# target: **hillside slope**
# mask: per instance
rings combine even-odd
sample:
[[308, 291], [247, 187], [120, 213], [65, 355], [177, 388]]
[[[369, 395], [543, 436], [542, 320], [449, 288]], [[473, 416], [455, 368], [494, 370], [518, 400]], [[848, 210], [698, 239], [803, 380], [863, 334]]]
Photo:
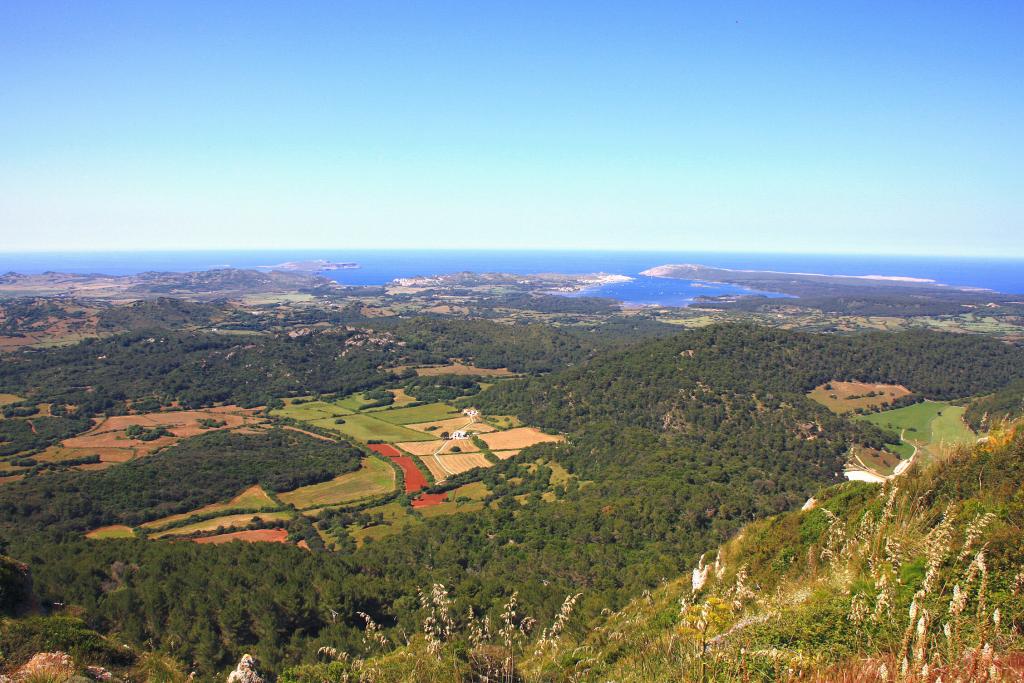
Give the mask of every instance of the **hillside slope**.
[[692, 574], [671, 581], [589, 624], [573, 615], [578, 596], [570, 596], [558, 616], [543, 629], [518, 612], [514, 600], [505, 606], [502, 621], [493, 625], [452, 612], [445, 588], [437, 586], [423, 600], [428, 615], [422, 632], [397, 650], [381, 636], [368, 644], [369, 658], [297, 667], [285, 672], [280, 681], [296, 682], [359, 680], [394, 681], [466, 680], [579, 681], [775, 681], [795, 679], [825, 681], [1013, 681], [1024, 675], [1024, 639], [1024, 549], [1019, 542], [1024, 516], [1024, 428], [996, 433], [988, 443], [962, 450], [924, 471], [912, 472], [886, 487], [852, 482], [825, 489], [804, 508], [749, 524], [724, 545], [705, 554]]

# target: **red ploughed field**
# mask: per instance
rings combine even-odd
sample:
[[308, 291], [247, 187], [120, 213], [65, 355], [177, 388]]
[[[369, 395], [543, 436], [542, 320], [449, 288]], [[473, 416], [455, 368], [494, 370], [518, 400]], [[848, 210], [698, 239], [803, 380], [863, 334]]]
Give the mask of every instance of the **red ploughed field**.
[[405, 489], [406, 493], [411, 493], [419, 491], [428, 485], [427, 479], [424, 475], [418, 468], [412, 458], [408, 456], [393, 457], [392, 460], [403, 470], [405, 482]]
[[405, 483], [405, 492], [408, 493], [419, 491], [428, 485], [426, 478], [416, 465], [412, 458], [402, 454], [402, 452], [388, 444], [370, 444], [369, 448], [380, 455], [388, 457], [403, 470]]
[[426, 493], [422, 494], [413, 500], [411, 504], [413, 508], [421, 508], [439, 504], [443, 502], [447, 499], [448, 494], [446, 493]]

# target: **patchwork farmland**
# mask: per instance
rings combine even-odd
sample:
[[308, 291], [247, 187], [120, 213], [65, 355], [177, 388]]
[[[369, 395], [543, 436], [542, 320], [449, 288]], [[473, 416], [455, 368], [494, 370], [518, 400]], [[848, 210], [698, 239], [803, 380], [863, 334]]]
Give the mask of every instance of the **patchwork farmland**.
[[37, 459], [44, 462], [59, 462], [91, 455], [98, 455], [102, 464], [123, 463], [149, 454], [186, 438], [210, 431], [252, 428], [265, 422], [256, 409], [244, 409], [234, 405], [198, 410], [168, 411], [109, 417], [100, 421], [86, 433], [67, 439], [40, 454]]
[[[336, 548], [345, 534], [352, 537], [358, 545], [393, 534], [426, 518], [481, 510], [489, 489], [481, 482], [464, 484], [450, 491], [426, 492], [433, 484], [510, 459], [529, 446], [563, 440], [505, 416], [492, 421], [441, 402], [419, 404], [399, 390], [391, 390], [397, 402], [381, 407], [360, 394], [337, 398], [293, 398], [269, 412], [270, 418], [282, 418], [284, 429], [345, 449], [348, 442], [361, 444], [369, 454], [361, 458], [359, 470], [288, 490], [273, 492], [255, 484], [219, 502], [145, 522], [136, 527], [117, 525], [94, 529], [86, 535], [94, 539], [142, 537], [154, 540], [189, 540], [210, 545], [233, 541], [295, 543], [311, 538], [300, 529], [316, 531], [314, 540]], [[123, 451], [125, 460], [140, 457], [142, 446], [125, 442], [125, 432], [131, 424], [166, 428], [167, 434], [154, 439], [158, 446], [207, 429], [265, 429], [266, 419], [252, 410], [229, 408], [200, 411], [182, 411], [110, 418], [70, 442], [70, 447], [82, 448], [82, 443]], [[359, 522], [342, 529], [335, 521], [338, 515], [357, 515]], [[438, 437], [465, 431], [467, 438], [454, 439]], [[396, 492], [397, 473], [401, 471], [404, 485]]]
[[412, 458], [390, 445], [386, 444], [372, 444], [368, 447], [381, 455], [387, 457], [403, 471], [405, 485], [405, 493], [415, 493], [427, 487], [429, 483]]

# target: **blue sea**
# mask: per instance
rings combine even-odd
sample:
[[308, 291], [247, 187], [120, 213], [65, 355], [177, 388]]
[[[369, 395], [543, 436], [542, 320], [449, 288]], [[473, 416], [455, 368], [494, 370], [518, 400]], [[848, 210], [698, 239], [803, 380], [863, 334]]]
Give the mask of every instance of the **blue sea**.
[[231, 266], [240, 268], [275, 265], [283, 262], [322, 259], [338, 262], [357, 262], [360, 268], [324, 272], [325, 276], [347, 285], [383, 285], [398, 277], [444, 274], [465, 271], [528, 274], [548, 272], [569, 273], [603, 272], [633, 276], [633, 281], [587, 290], [586, 295], [610, 297], [632, 305], [685, 306], [699, 296], [747, 293], [751, 290], [733, 286], [640, 276], [640, 270], [669, 263], [694, 263], [725, 268], [847, 275], [875, 275], [926, 278], [946, 285], [983, 288], [1008, 293], [1024, 293], [1024, 259], [960, 258], [743, 253], [602, 251], [370, 250], [293, 250], [283, 251], [100, 252], [78, 253], [0, 253], [0, 273], [11, 271], [28, 274], [48, 271], [121, 275], [149, 271], [189, 271]]

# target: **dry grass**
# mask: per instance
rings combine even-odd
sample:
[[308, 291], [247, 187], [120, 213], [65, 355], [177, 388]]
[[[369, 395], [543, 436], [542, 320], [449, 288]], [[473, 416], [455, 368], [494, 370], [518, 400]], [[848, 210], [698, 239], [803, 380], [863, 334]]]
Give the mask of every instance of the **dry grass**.
[[430, 432], [438, 434], [444, 431], [452, 432], [461, 429], [465, 429], [471, 432], [485, 433], [495, 431], [494, 427], [486, 423], [477, 421], [473, 423], [470, 418], [463, 416], [459, 417], [405, 425], [405, 427], [419, 431]]
[[436, 480], [440, 481], [447, 478], [473, 469], [493, 466], [482, 453], [450, 453], [434, 456], [428, 456], [421, 458]]
[[418, 376], [432, 376], [450, 374], [455, 375], [509, 377], [516, 375], [506, 368], [486, 369], [460, 363], [452, 363], [450, 364], [441, 366], [419, 367], [415, 369]]
[[410, 442], [401, 442], [393, 444], [402, 450], [413, 455], [422, 456], [432, 455], [436, 451], [444, 445], [443, 441], [439, 439], [432, 441]]
[[248, 530], [192, 539], [195, 543], [204, 544], [221, 544], [235, 541], [239, 541], [252, 543], [257, 542], [286, 543], [287, 541], [288, 532], [284, 529], [260, 529], [256, 530]]
[[487, 445], [491, 449], [495, 451], [502, 450], [522, 449], [540, 443], [565, 441], [563, 436], [550, 435], [532, 427], [520, 427], [513, 429], [486, 434], [480, 437]]
[[[815, 388], [808, 395], [811, 399], [820, 403], [836, 413], [842, 414], [854, 411], [859, 408], [874, 408], [881, 407], [891, 404], [895, 399], [911, 394], [910, 390], [901, 385], [885, 384], [873, 384], [860, 382], [840, 381], [833, 381]], [[871, 392], [876, 396], [868, 396]]]

